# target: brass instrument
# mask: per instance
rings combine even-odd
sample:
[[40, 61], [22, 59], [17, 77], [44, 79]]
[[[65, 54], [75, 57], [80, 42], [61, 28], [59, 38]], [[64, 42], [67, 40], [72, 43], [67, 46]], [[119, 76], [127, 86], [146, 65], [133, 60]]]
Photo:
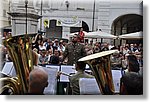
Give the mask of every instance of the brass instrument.
[[6, 77], [0, 78], [0, 83], [2, 83], [0, 90], [0, 94], [4, 94], [2, 93], [7, 90], [11, 90], [12, 93], [10, 94], [26, 94], [28, 90], [28, 82], [29, 72], [33, 69], [33, 65], [32, 52], [30, 41], [30, 38], [26, 36], [26, 37], [17, 36], [15, 37], [11, 37], [7, 39], [4, 40], [3, 43], [8, 50], [8, 52], [14, 65], [16, 71], [16, 75], [18, 76], [14, 77]]
[[[0, 90], [1, 94], [4, 94], [2, 95], [7, 94], [9, 93], [10, 94], [16, 94], [16, 95], [20, 94], [19, 84], [18, 80], [19, 81], [17, 77], [12, 77], [14, 78], [8, 77], [3, 77], [5, 78], [0, 78], [0, 82], [2, 83]], [[7, 91], [7, 92], [6, 93], [6, 91]], [[11, 92], [8, 92], [9, 91]]]
[[105, 95], [113, 95], [115, 91], [114, 88], [114, 86], [112, 76], [110, 65], [110, 54], [111, 54], [117, 51], [118, 50], [108, 50], [110, 51], [105, 51], [90, 55], [89, 55], [78, 60], [79, 61], [85, 61], [90, 67], [95, 77], [99, 87], [101, 93]]

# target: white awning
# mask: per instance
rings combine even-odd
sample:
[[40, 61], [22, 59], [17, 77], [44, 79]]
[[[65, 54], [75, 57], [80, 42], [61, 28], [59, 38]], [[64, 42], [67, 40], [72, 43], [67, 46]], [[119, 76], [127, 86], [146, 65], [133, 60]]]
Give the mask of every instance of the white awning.
[[[104, 32], [98, 31], [94, 32], [90, 32], [86, 33], [88, 32], [83, 31], [85, 35], [85, 38], [96, 38], [100, 39], [98, 38], [111, 39], [116, 39], [117, 37], [117, 36]], [[71, 33], [70, 36], [71, 38], [74, 34], [78, 34], [78, 32], [74, 32], [76, 33]]]
[[142, 39], [143, 37], [143, 32], [142, 31], [138, 32], [132, 33], [120, 35], [119, 38], [124, 39]]
[[99, 31], [95, 31], [97, 32], [89, 32], [84, 36], [87, 38], [98, 38], [111, 39], [116, 39], [118, 37], [116, 36], [105, 32]]

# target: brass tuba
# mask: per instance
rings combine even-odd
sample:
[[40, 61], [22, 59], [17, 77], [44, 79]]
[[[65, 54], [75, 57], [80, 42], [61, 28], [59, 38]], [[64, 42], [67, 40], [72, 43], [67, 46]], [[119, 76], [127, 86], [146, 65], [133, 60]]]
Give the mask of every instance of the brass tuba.
[[4, 46], [8, 49], [8, 52], [14, 65], [16, 72], [16, 77], [4, 77], [0, 78], [1, 87], [0, 90], [0, 94], [6, 93], [4, 92], [7, 91], [11, 91], [10, 95], [11, 94], [26, 94], [28, 90], [28, 81], [29, 73], [33, 68], [33, 66], [32, 51], [30, 38], [26, 36], [14, 36], [16, 37], [11, 37], [4, 40], [3, 42]]
[[110, 54], [111, 54], [117, 51], [118, 50], [108, 50], [110, 51], [105, 51], [97, 53], [90, 55], [89, 55], [78, 60], [79, 61], [83, 61], [87, 63], [90, 67], [95, 77], [99, 87], [101, 93], [105, 95], [113, 95], [115, 91], [114, 88], [114, 86], [112, 76], [110, 65]]

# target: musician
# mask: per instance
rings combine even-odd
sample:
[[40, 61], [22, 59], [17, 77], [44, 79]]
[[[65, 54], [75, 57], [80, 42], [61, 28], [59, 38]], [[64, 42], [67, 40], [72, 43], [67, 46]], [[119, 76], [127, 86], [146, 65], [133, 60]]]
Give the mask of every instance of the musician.
[[126, 74], [122, 76], [120, 86], [121, 84], [120, 89], [120, 94], [123, 95], [142, 95], [143, 93], [143, 77], [140, 75], [134, 72], [129, 72], [131, 73], [126, 73]]
[[36, 95], [42, 95], [44, 91], [45, 87], [49, 86], [48, 85], [48, 75], [46, 71], [44, 69], [40, 68], [36, 68], [32, 70], [29, 75], [29, 91], [28, 89], [29, 94]]
[[137, 59], [135, 55], [128, 55], [127, 58], [127, 64], [128, 66], [126, 70], [125, 69], [126, 74], [128, 72], [134, 72], [139, 73], [140, 67]]
[[70, 77], [69, 76], [70, 85], [72, 92], [73, 95], [79, 95], [80, 94], [79, 81], [80, 78], [91, 78], [95, 77], [91, 75], [86, 73], [85, 72], [86, 63], [82, 62], [77, 62], [76, 65], [76, 69], [77, 73], [73, 75]]
[[78, 60], [79, 59], [87, 55], [86, 54], [86, 53], [84, 45], [79, 42], [78, 41], [78, 36], [76, 33], [73, 37], [72, 42], [66, 45], [65, 50], [63, 54], [63, 62], [67, 57], [68, 59], [67, 65], [68, 63], [68, 65], [72, 65], [76, 63]]

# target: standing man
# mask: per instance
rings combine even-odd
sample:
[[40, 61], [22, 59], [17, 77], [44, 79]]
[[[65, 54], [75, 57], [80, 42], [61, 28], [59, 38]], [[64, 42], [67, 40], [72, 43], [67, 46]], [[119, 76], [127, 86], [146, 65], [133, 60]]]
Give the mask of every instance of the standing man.
[[75, 64], [78, 60], [79, 59], [85, 56], [86, 56], [86, 52], [84, 46], [84, 45], [79, 42], [78, 43], [78, 38], [79, 38], [77, 34], [76, 33], [73, 37], [72, 42], [66, 45], [65, 50], [63, 54], [63, 62], [65, 58], [69, 58], [68, 59], [67, 65], [71, 65]]
[[84, 37], [85, 35], [83, 31], [83, 28], [81, 28], [79, 32], [79, 41], [82, 43], [84, 43]]

